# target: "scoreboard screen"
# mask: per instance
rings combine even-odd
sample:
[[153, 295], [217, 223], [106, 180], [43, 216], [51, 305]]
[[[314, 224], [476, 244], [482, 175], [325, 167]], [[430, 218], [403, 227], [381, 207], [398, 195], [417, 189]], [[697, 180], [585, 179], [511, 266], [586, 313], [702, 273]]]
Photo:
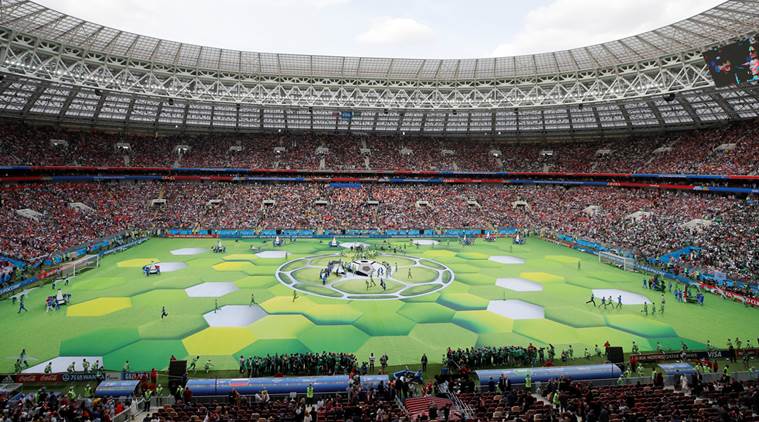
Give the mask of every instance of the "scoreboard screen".
[[759, 56], [756, 54], [759, 49], [759, 43], [756, 36], [751, 40], [744, 40], [729, 44], [720, 48], [710, 50], [704, 53], [704, 59], [709, 69], [709, 71], [717, 87], [721, 87], [733, 85], [738, 85], [751, 82], [756, 83], [759, 79]]

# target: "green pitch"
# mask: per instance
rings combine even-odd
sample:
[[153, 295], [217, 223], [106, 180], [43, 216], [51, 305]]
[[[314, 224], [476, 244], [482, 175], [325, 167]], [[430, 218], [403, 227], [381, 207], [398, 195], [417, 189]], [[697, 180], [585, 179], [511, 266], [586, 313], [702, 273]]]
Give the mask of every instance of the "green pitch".
[[[226, 254], [214, 254], [209, 251], [215, 240], [154, 239], [127, 251], [103, 258], [99, 268], [82, 274], [63, 290], [72, 294], [74, 302], [58, 311], [45, 312], [44, 298], [53, 292], [48, 284], [30, 291], [26, 301], [29, 312], [19, 314], [9, 299], [0, 303], [0, 320], [4, 321], [0, 349], [0, 372], [10, 372], [21, 349], [26, 347], [32, 366], [59, 356], [101, 356], [106, 368], [118, 370], [128, 358], [134, 370], [165, 369], [171, 355], [181, 358], [198, 355], [212, 359], [216, 369], [236, 369], [238, 356], [301, 352], [342, 351], [356, 353], [362, 361], [371, 353], [389, 355], [391, 365], [417, 363], [423, 352], [434, 362], [440, 362], [446, 348], [554, 343], [558, 351], [572, 344], [576, 356], [606, 341], [629, 350], [635, 340], [643, 350], [653, 350], [659, 341], [665, 348], [679, 349], [682, 340], [692, 347], [702, 347], [707, 340], [722, 347], [728, 338], [755, 339], [759, 336], [759, 313], [708, 294], [705, 307], [676, 303], [668, 293], [664, 315], [643, 316], [640, 305], [626, 304], [620, 309], [600, 309], [586, 303], [593, 289], [621, 290], [632, 296], [641, 295], [659, 305], [661, 294], [642, 288], [643, 275], [630, 273], [599, 263], [596, 257], [532, 238], [522, 247], [505, 240], [464, 247], [452, 241], [418, 247], [396, 239], [392, 245], [407, 245], [406, 250], [373, 257], [375, 262], [387, 262], [391, 273], [384, 290], [364, 279], [330, 276], [324, 284], [319, 278], [319, 269], [340, 257], [340, 249], [329, 248], [326, 242], [304, 239], [277, 249], [262, 241], [225, 241]], [[144, 277], [140, 267], [152, 260], [160, 261], [168, 271], [159, 276]], [[257, 255], [250, 246], [278, 253]], [[161, 306], [165, 306], [169, 316], [161, 320]], [[356, 240], [369, 244], [382, 244], [377, 240]], [[353, 258], [347, 250], [342, 260]]]

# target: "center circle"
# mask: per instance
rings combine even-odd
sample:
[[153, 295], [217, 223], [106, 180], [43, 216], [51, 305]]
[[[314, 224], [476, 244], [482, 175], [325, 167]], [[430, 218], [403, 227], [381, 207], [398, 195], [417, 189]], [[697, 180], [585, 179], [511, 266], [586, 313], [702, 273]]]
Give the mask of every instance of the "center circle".
[[277, 269], [275, 276], [280, 283], [293, 290], [307, 294], [328, 298], [347, 300], [383, 300], [404, 299], [424, 296], [444, 289], [454, 281], [455, 274], [448, 266], [431, 259], [387, 253], [378, 253], [370, 258], [356, 259], [347, 258], [339, 253], [308, 256], [288, 261]]

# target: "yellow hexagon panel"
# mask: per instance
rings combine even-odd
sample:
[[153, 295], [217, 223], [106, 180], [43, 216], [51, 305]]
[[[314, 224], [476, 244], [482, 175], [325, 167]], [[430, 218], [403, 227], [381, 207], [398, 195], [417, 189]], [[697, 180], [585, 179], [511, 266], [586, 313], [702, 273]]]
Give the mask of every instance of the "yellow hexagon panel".
[[232, 255], [228, 255], [223, 258], [226, 261], [254, 261], [259, 258], [254, 254], [230, 254]]
[[217, 264], [212, 266], [213, 269], [217, 271], [226, 272], [232, 271], [236, 272], [243, 271], [247, 271], [255, 269], [255, 265], [249, 262], [232, 261], [230, 262], [225, 262]]
[[160, 261], [156, 258], [137, 258], [135, 259], [124, 260], [117, 263], [117, 267], [122, 268], [140, 268], [146, 265], [148, 265], [154, 262]]
[[520, 277], [530, 280], [540, 282], [561, 282], [565, 280], [562, 276], [552, 274], [543, 272], [520, 272]]
[[183, 344], [189, 355], [230, 355], [242, 349], [257, 340], [250, 330], [244, 327], [210, 327], [184, 339]]
[[105, 297], [87, 301], [79, 304], [71, 305], [67, 307], [67, 316], [72, 317], [93, 317], [106, 315], [125, 309], [132, 307], [131, 299], [127, 297]]

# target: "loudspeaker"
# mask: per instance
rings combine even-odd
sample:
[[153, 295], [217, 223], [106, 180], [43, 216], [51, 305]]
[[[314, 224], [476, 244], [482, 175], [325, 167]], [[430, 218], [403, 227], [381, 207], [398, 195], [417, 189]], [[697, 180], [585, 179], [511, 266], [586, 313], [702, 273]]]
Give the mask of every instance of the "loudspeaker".
[[187, 360], [174, 360], [170, 361], [169, 370], [169, 376], [177, 376], [182, 377], [186, 372], [187, 364]]
[[186, 375], [187, 361], [185, 360], [174, 360], [170, 361], [169, 370], [169, 390], [172, 394], [176, 391], [176, 387], [183, 384]]
[[624, 355], [622, 347], [607, 347], [607, 359], [612, 363], [624, 363]]

